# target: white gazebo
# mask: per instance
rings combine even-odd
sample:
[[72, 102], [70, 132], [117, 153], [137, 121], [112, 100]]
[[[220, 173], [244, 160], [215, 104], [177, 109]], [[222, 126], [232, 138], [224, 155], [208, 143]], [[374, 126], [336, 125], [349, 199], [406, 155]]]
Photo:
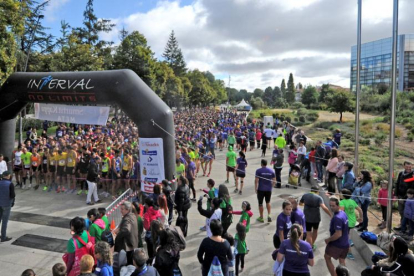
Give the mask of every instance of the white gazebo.
[[234, 107], [239, 111], [251, 111], [252, 107], [247, 103], [246, 102], [243, 98], [242, 101], [238, 104], [235, 106]]

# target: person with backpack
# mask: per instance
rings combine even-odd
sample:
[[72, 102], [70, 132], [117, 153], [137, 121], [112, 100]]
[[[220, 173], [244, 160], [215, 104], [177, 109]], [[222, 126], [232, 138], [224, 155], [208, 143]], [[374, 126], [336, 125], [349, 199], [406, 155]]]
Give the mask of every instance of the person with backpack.
[[202, 266], [202, 275], [205, 276], [209, 275], [210, 267], [214, 259], [216, 256], [219, 261], [221, 267], [222, 275], [228, 275], [228, 262], [233, 259], [233, 253], [230, 245], [228, 241], [222, 238], [222, 234], [223, 230], [220, 220], [212, 219], [210, 222], [209, 228], [211, 229], [211, 236], [204, 238], [200, 245], [199, 249], [197, 253], [197, 257], [199, 261]]
[[99, 218], [99, 214], [97, 208], [96, 210], [95, 208], [88, 211], [87, 216], [90, 222], [89, 231], [90, 236], [94, 237], [96, 242], [101, 241], [101, 236], [103, 232], [104, 232], [106, 227], [105, 222], [101, 219]]
[[94, 240], [85, 229], [85, 220], [79, 217], [76, 217], [70, 221], [70, 226], [72, 238], [68, 240], [67, 247], [67, 253], [63, 256], [67, 269], [67, 276], [76, 276], [81, 273], [80, 262], [81, 258], [85, 255], [90, 253], [89, 249], [93, 246], [95, 242]]
[[180, 257], [179, 248], [175, 240], [174, 235], [172, 231], [168, 229], [165, 229], [160, 232], [159, 237], [159, 242], [160, 240], [159, 246], [156, 253], [153, 265], [157, 270], [160, 276], [172, 276], [177, 275], [174, 273], [181, 272], [178, 265]]
[[100, 207], [102, 208], [98, 208], [98, 214], [99, 218], [103, 220], [105, 224], [105, 230], [110, 230], [110, 224], [107, 216], [106, 215], [106, 208]]
[[97, 265], [94, 272], [96, 276], [114, 276], [113, 267], [112, 268], [113, 262], [113, 257], [108, 243], [101, 241], [96, 243], [95, 248], [95, 257], [97, 261]]
[[219, 191], [218, 196], [221, 201], [220, 206], [220, 207], [222, 211], [222, 215], [221, 219], [223, 230], [223, 234], [227, 233], [227, 231], [230, 226], [232, 222], [233, 217], [231, 212], [232, 210], [232, 201], [227, 186], [223, 184], [219, 185]]

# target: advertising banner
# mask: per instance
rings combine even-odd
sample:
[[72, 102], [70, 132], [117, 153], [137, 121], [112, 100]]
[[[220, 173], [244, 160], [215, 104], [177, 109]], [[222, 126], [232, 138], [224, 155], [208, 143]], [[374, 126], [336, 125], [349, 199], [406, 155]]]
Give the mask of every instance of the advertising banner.
[[94, 106], [78, 106], [62, 105], [54, 104], [34, 103], [35, 111], [35, 119], [43, 120], [81, 124], [106, 125], [109, 115], [110, 107]]
[[139, 138], [140, 157], [141, 179], [141, 191], [148, 193], [152, 193], [153, 189], [154, 183], [159, 183], [165, 179], [164, 163], [163, 142], [163, 138]]

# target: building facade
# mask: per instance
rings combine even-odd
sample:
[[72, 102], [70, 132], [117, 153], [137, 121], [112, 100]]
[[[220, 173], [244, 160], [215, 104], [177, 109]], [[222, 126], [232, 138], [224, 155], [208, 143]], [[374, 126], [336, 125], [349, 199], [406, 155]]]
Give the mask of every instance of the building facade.
[[[379, 85], [390, 87], [391, 85], [392, 71], [392, 37], [361, 44], [361, 75], [360, 80], [362, 86], [368, 86], [376, 89]], [[414, 90], [414, 34], [404, 34], [398, 36], [397, 45], [397, 89], [400, 91]], [[350, 86], [352, 91], [356, 92], [357, 47], [355, 44], [351, 49], [351, 81]]]

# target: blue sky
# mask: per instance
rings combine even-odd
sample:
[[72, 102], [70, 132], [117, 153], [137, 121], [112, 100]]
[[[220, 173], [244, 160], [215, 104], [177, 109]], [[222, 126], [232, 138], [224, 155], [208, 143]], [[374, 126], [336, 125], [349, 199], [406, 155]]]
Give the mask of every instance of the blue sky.
[[[264, 89], [269, 86], [277, 86], [292, 73], [296, 83], [318, 85], [329, 83], [349, 87], [350, 61], [351, 47], [356, 44], [357, 0], [351, 0], [121, 0], [94, 0], [94, 6], [96, 17], [110, 19], [117, 25], [111, 33], [99, 34], [103, 40], [119, 42], [119, 31], [123, 26], [129, 32], [138, 31], [146, 37], [149, 45], [158, 59], [162, 54], [170, 33], [174, 30], [189, 69], [207, 70], [227, 83], [231, 74], [231, 87], [252, 91], [256, 88]], [[362, 43], [392, 36], [392, 0], [364, 0], [363, 4]], [[65, 20], [73, 27], [81, 26], [87, 0], [52, 0], [45, 13], [44, 24], [49, 27], [52, 34], [59, 37], [60, 21]], [[414, 7], [414, 0], [400, 0], [399, 34], [414, 33], [412, 14]]]

